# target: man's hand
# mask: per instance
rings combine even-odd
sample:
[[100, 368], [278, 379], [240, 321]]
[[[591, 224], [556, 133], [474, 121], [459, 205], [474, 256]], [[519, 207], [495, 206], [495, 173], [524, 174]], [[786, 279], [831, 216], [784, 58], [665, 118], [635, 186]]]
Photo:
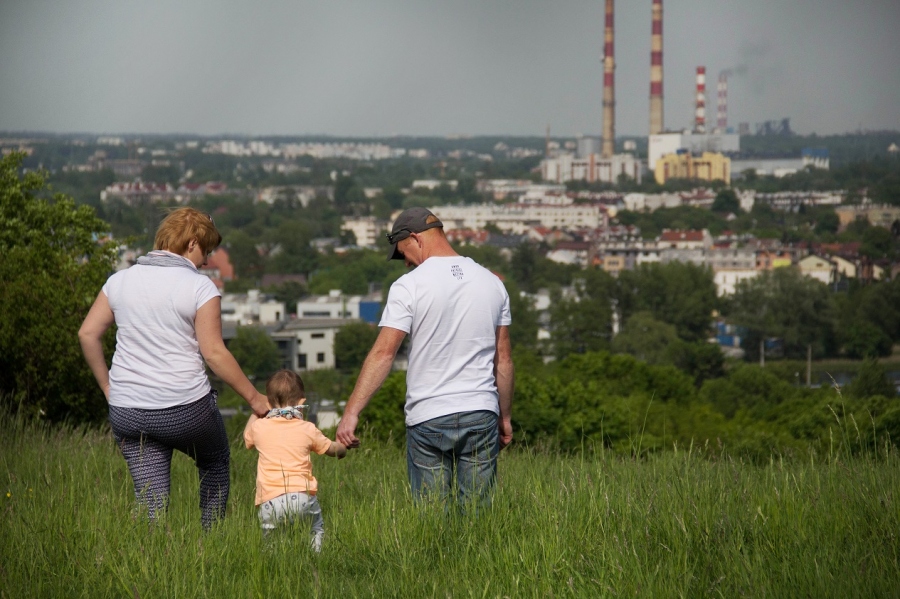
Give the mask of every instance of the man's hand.
[[251, 402], [248, 402], [254, 414], [259, 417], [264, 418], [270, 410], [270, 408], [267, 396], [257, 392]]
[[358, 422], [358, 416], [345, 413], [338, 425], [336, 435], [337, 441], [343, 444], [346, 448], [351, 449], [359, 447], [360, 443], [359, 439], [355, 435], [355, 429]]
[[510, 420], [498, 419], [499, 443], [501, 450], [511, 443], [513, 436], [513, 430]]

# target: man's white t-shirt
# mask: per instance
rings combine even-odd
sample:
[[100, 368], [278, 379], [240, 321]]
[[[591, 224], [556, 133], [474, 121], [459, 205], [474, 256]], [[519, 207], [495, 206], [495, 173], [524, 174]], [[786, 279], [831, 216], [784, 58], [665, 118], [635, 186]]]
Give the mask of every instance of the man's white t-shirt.
[[396, 281], [391, 287], [379, 327], [395, 328], [410, 335], [405, 412], [407, 427], [452, 413], [486, 410], [499, 414], [499, 397], [494, 374], [497, 327], [511, 324], [508, 294], [498, 277], [468, 257], [431, 257]]
[[116, 346], [110, 370], [110, 405], [129, 408], [158, 409], [188, 404], [201, 398], [210, 392], [210, 386], [196, 336], [194, 322], [197, 310], [206, 303], [221, 294], [209, 278], [201, 273], [185, 258], [186, 267], [137, 265], [111, 275], [102, 289], [114, 314], [117, 327]]

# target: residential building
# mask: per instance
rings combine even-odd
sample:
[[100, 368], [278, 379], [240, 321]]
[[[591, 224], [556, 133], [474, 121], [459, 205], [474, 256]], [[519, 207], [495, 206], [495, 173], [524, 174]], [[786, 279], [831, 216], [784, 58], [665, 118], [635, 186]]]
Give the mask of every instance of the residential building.
[[798, 261], [797, 266], [802, 274], [817, 280], [827, 285], [835, 282], [837, 270], [836, 266], [828, 257], [811, 254]]
[[839, 219], [841, 230], [857, 219], [865, 218], [873, 226], [878, 226], [886, 228], [890, 230], [894, 225], [894, 223], [900, 222], [900, 206], [874, 204], [865, 202], [860, 205], [855, 205], [841, 206], [835, 209]]
[[524, 234], [532, 227], [537, 225], [549, 228], [560, 228], [565, 229], [582, 227], [595, 228], [608, 226], [609, 217], [607, 207], [596, 204], [550, 205], [549, 204], [509, 204], [448, 205], [431, 207], [432, 212], [442, 220], [445, 232], [455, 229], [482, 229], [490, 222], [502, 231], [518, 234]]
[[730, 164], [730, 159], [722, 154], [705, 152], [698, 157], [685, 151], [680, 151], [673, 154], [666, 154], [658, 159], [654, 170], [655, 180], [661, 185], [670, 179], [690, 179], [706, 181], [722, 180], [727, 184], [731, 183]]
[[327, 319], [336, 320], [341, 319], [360, 320], [371, 323], [377, 323], [381, 313], [381, 295], [376, 293], [365, 295], [345, 295], [339, 290], [331, 290], [328, 295], [309, 296], [297, 301], [297, 318], [301, 320], [308, 319]]
[[344, 217], [342, 221], [341, 229], [352, 232], [355, 237], [357, 246], [368, 248], [375, 248], [377, 244], [377, 240], [383, 236], [385, 232], [390, 231], [391, 222], [374, 216], [364, 216], [362, 217]]
[[280, 302], [260, 293], [258, 289], [251, 289], [245, 294], [235, 294], [229, 293], [223, 294], [221, 302], [221, 316], [223, 323], [233, 324], [237, 326], [246, 325], [271, 325], [284, 322], [287, 318], [284, 302]]
[[712, 247], [712, 238], [708, 230], [680, 230], [664, 229], [661, 235], [656, 239], [660, 250], [671, 249], [706, 249]]
[[280, 331], [272, 333], [272, 337], [278, 347], [283, 359], [283, 367], [299, 372], [308, 370], [329, 369], [335, 368], [334, 341], [335, 335], [340, 328], [354, 320], [345, 318], [312, 318], [306, 319], [302, 318], [288, 322]]
[[620, 177], [625, 176], [640, 184], [642, 177], [642, 164], [640, 160], [631, 154], [619, 154], [606, 158], [594, 153], [582, 157], [569, 153], [564, 153], [552, 158], [545, 158], [540, 164], [542, 179], [546, 181], [551, 181], [559, 184], [574, 180], [581, 180], [589, 182], [601, 182], [616, 183]]

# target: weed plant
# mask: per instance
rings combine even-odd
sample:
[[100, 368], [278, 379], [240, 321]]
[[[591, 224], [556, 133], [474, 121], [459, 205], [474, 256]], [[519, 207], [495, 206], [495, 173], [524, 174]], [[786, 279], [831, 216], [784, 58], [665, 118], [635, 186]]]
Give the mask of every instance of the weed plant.
[[314, 465], [328, 534], [321, 555], [309, 551], [307, 528], [286, 529], [264, 541], [253, 508], [255, 454], [241, 447], [239, 418], [228, 424], [232, 439], [232, 491], [227, 518], [206, 534], [200, 528], [196, 470], [189, 458], [175, 454], [170, 511], [152, 526], [134, 510], [131, 478], [108, 430], [48, 426], [0, 417], [0, 465], [5, 487], [0, 487], [0, 597], [636, 597], [894, 597], [900, 587], [900, 460], [892, 449], [845, 458], [838, 449], [824, 459], [790, 460], [774, 457], [764, 466], [710, 455], [693, 449], [666, 452], [635, 460], [596, 450], [573, 456], [519, 447], [501, 453], [499, 482], [491, 507], [468, 517], [438, 505], [413, 506], [406, 482], [405, 455], [393, 445], [364, 445], [345, 460], [316, 459]]

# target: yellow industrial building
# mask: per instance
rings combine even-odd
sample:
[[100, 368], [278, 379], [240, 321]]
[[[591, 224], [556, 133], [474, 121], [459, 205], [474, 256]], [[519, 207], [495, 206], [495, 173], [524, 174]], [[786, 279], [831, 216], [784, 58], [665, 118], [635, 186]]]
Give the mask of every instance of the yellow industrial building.
[[730, 185], [730, 159], [721, 153], [704, 152], [699, 156], [694, 156], [685, 150], [676, 153], [664, 155], [657, 160], [655, 166], [655, 179], [658, 184], [664, 184], [667, 180], [676, 178], [683, 179], [692, 179], [706, 181], [720, 180]]

